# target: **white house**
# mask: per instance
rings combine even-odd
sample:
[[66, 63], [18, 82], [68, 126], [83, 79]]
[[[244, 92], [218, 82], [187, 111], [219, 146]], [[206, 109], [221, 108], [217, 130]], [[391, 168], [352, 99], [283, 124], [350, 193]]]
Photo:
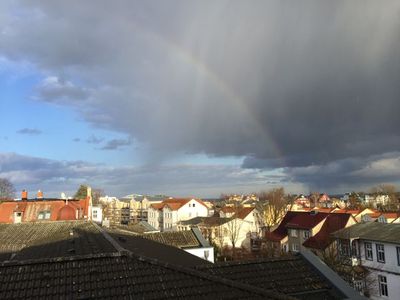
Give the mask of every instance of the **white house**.
[[91, 211], [92, 221], [97, 222], [95, 223], [101, 224], [103, 220], [103, 210], [102, 206], [98, 205], [99, 206], [93, 206], [91, 207]]
[[342, 257], [348, 257], [352, 259], [348, 260], [354, 265], [359, 265], [367, 269], [367, 274], [363, 282], [354, 282], [354, 285], [357, 289], [368, 293], [371, 299], [399, 299], [400, 291], [400, 224], [389, 224], [377, 222], [368, 222], [359, 224], [340, 230], [334, 234], [338, 240], [339, 252]]
[[259, 234], [262, 226], [262, 218], [260, 218], [261, 214], [253, 207], [238, 207], [233, 215], [229, 210], [224, 212], [232, 217], [196, 217], [189, 220], [179, 222], [178, 227], [179, 230], [187, 230], [196, 227], [200, 229], [205, 237], [221, 247], [227, 246], [244, 247], [250, 250], [251, 237]]
[[182, 199], [170, 198], [165, 200], [160, 203], [153, 204], [149, 206], [148, 213], [148, 223], [152, 226], [161, 231], [177, 231], [177, 223], [180, 221], [187, 220], [196, 217], [204, 217], [208, 216], [208, 208], [206, 204], [204, 204], [202, 200], [193, 198], [191, 199]]

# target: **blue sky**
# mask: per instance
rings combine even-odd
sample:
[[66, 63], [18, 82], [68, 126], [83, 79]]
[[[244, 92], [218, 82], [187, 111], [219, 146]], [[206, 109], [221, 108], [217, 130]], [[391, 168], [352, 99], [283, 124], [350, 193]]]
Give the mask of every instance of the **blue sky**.
[[167, 4], [156, 1], [120, 1], [111, 5], [108, 1], [87, 1], [74, 4], [49, 1], [5, 1], [0, 4], [0, 170], [0, 176], [10, 179], [18, 189], [41, 190], [54, 197], [63, 192], [72, 194], [82, 182], [104, 190], [107, 194], [121, 196], [132, 193], [161, 194], [180, 196], [218, 197], [220, 193], [248, 193], [281, 186], [294, 193], [321, 192], [337, 193], [368, 189], [380, 183], [399, 184], [400, 166], [399, 106], [400, 48], [400, 4], [396, 1], [387, 1], [384, 5], [375, 1], [324, 3], [312, 0], [289, 4], [282, 1], [255, 1], [251, 4], [238, 1], [171, 1]]

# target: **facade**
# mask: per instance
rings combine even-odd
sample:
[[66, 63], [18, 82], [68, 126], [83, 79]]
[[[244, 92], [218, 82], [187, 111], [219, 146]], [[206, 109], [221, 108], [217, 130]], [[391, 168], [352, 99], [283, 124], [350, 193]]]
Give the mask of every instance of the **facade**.
[[161, 231], [177, 231], [178, 222], [190, 219], [196, 217], [204, 217], [208, 216], [208, 207], [199, 199], [191, 198], [193, 199], [180, 199], [170, 198], [165, 200], [160, 203], [151, 204], [148, 210], [148, 221], [150, 225]]
[[103, 207], [100, 205], [96, 205], [91, 208], [91, 214], [93, 222], [95, 222], [99, 224], [102, 224], [103, 220]]
[[42, 193], [40, 191], [40, 197], [29, 199], [26, 191], [24, 191], [21, 200], [13, 200], [0, 203], [0, 223], [18, 223], [42, 221], [80, 220], [84, 219], [91, 220], [91, 214], [92, 200], [90, 196], [83, 200], [71, 199], [66, 199], [44, 198]]
[[400, 224], [388, 224], [377, 222], [369, 222], [367, 223], [357, 224], [348, 228], [342, 229], [334, 234], [338, 242], [338, 249], [340, 257], [344, 258], [343, 261], [354, 266], [359, 266], [367, 270], [365, 278], [353, 282], [354, 286], [361, 291], [369, 295], [371, 299], [398, 299], [400, 292]]

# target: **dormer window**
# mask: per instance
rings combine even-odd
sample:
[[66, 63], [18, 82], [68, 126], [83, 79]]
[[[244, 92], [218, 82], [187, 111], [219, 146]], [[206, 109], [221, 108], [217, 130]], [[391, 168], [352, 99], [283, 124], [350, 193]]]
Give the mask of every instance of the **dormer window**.
[[50, 219], [51, 214], [50, 211], [40, 211], [38, 215], [38, 220], [46, 220]]

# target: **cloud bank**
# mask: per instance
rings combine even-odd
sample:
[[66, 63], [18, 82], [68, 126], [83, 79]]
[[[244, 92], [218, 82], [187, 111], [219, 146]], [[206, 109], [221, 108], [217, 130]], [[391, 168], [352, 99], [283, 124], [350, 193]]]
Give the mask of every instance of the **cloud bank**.
[[[364, 168], [372, 162], [383, 162], [400, 148], [399, 118], [400, 100], [400, 3], [394, 0], [383, 3], [378, 1], [254, 1], [250, 4], [242, 1], [170, 1], [163, 3], [148, 1], [121, 1], [116, 4], [108, 1], [86, 1], [58, 3], [51, 1], [30, 2], [24, 0], [4, 8], [9, 13], [0, 18], [0, 54], [10, 60], [30, 62], [47, 75], [34, 91], [36, 100], [72, 108], [85, 120], [95, 126], [124, 133], [148, 147], [148, 159], [157, 161], [174, 153], [204, 153], [213, 157], [244, 156], [243, 168], [256, 169], [283, 168], [288, 177], [312, 186], [327, 187], [352, 182], [357, 183], [371, 177], [370, 170]], [[392, 178], [383, 167], [372, 167], [377, 180]], [[124, 144], [116, 140], [105, 145], [103, 149], [114, 149]]]

